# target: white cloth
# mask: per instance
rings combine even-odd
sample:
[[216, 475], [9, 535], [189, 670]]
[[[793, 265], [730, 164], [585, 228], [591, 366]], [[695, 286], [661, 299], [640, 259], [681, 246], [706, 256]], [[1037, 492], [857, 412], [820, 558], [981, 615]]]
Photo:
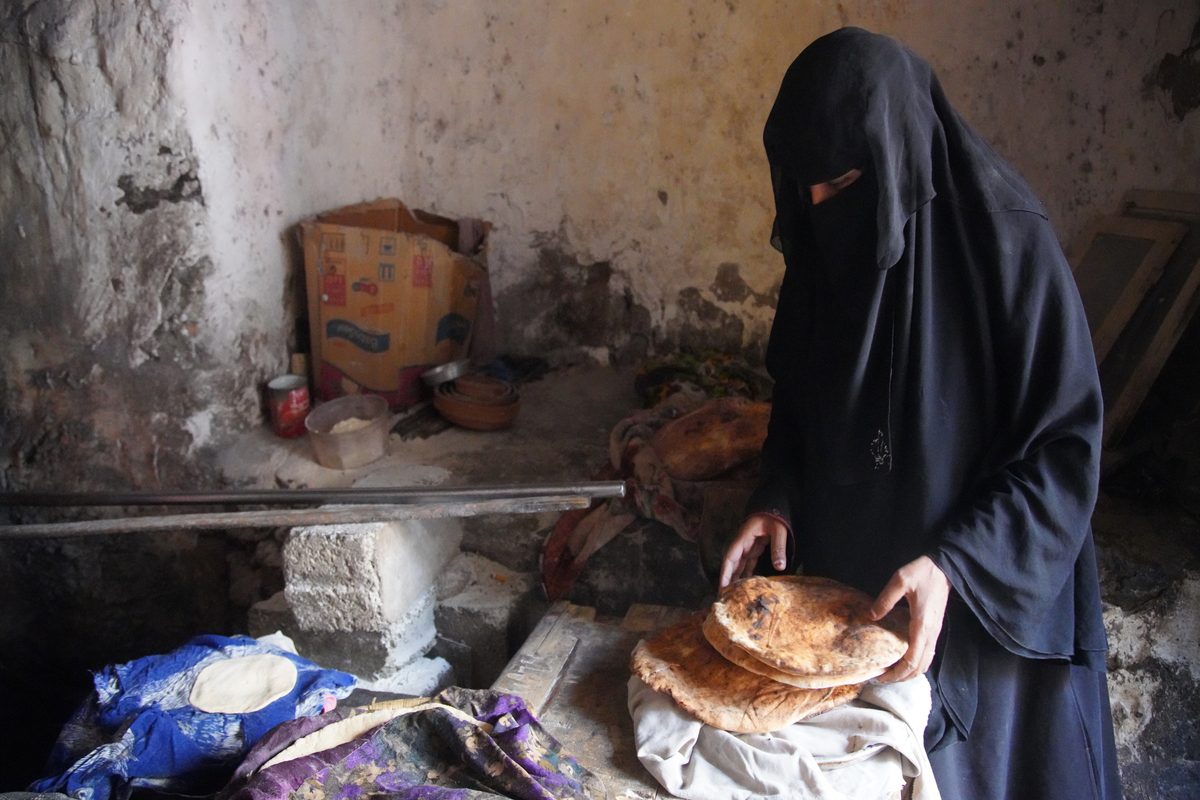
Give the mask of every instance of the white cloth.
[[656, 692], [634, 675], [628, 684], [628, 703], [633, 720], [638, 759], [660, 784], [673, 794], [688, 800], [739, 800], [753, 798], [791, 798], [797, 800], [897, 800], [907, 778], [912, 780], [912, 800], [941, 800], [923, 744], [923, 732], [931, 706], [930, 686], [924, 675], [895, 685], [868, 683], [857, 700], [770, 734], [734, 734], [705, 725], [686, 714], [666, 695]]

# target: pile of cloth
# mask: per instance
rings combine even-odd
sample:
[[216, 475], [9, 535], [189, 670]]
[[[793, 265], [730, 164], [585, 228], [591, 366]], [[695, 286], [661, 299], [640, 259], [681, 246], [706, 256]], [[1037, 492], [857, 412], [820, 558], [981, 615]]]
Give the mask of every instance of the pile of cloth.
[[550, 600], [566, 597], [590, 557], [638, 520], [653, 520], [667, 527], [687, 542], [697, 542], [706, 571], [711, 571], [713, 558], [721, 546], [707, 541], [704, 517], [706, 506], [743, 505], [757, 479], [757, 465], [770, 413], [771, 380], [763, 371], [734, 356], [719, 352], [681, 353], [645, 363], [634, 378], [634, 387], [643, 407], [632, 411], [609, 432], [608, 461], [592, 475], [595, 480], [625, 479], [627, 496], [595, 503], [588, 509], [567, 511], [558, 520], [542, 546], [541, 559], [541, 586]]
[[451, 687], [432, 698], [405, 698], [357, 691], [354, 675], [322, 668], [299, 656], [287, 636], [261, 637], [200, 635], [174, 651], [104, 668], [94, 675], [94, 690], [65, 726], [49, 760], [49, 776], [30, 785], [30, 791], [61, 794], [80, 800], [126, 800], [134, 791], [218, 797], [222, 800], [282, 800], [287, 797], [344, 798], [383, 793], [424, 799], [506, 797], [565, 800], [588, 797], [593, 778], [541, 726], [518, 696]]
[[49, 776], [32, 784], [31, 791], [60, 793], [88, 800], [121, 800], [134, 788], [201, 794], [217, 791], [249, 747], [271, 728], [286, 721], [332, 708], [355, 688], [355, 676], [340, 671], [323, 669], [297, 655], [289, 639], [281, 636], [260, 640], [244, 636], [202, 635], [168, 653], [140, 658], [123, 664], [107, 666], [93, 674], [94, 689], [64, 727], [49, 757]]
[[654, 520], [673, 530], [682, 540], [703, 544], [701, 527], [707, 494], [717, 486], [742, 486], [747, 497], [757, 475], [757, 460], [766, 436], [771, 404], [738, 396], [711, 398], [694, 388], [685, 387], [673, 392], [652, 408], [636, 410], [613, 427], [609, 441], [609, 462], [594, 476], [598, 480], [626, 479], [627, 496], [604, 501], [588, 509], [569, 511], [560, 517], [543, 545], [541, 556], [542, 587], [550, 600], [565, 597], [589, 558], [638, 519]]
[[502, 796], [534, 800], [583, 800], [603, 792], [596, 778], [562, 750], [556, 739], [544, 730], [520, 697], [496, 692], [449, 687], [432, 698], [386, 700], [285, 723], [260, 740], [238, 768], [219, 800], [330, 800], [377, 795], [388, 795], [425, 800], [464, 800]]
[[636, 646], [632, 656], [628, 698], [639, 760], [668, 791], [683, 798], [745, 798], [772, 797], [871, 800], [938, 800], [939, 796], [921, 737], [931, 706], [930, 686], [924, 676], [897, 683], [874, 682], [907, 651], [907, 615], [870, 622], [866, 613], [872, 599], [855, 589], [821, 577], [791, 576], [775, 578], [756, 577], [734, 584], [708, 611], [696, 613]]

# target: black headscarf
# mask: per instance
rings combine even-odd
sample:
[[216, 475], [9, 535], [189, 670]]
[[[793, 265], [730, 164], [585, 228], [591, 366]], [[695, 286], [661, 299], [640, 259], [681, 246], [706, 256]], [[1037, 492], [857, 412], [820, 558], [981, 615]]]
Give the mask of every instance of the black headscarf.
[[[945, 573], [980, 629], [1017, 656], [1069, 660], [1102, 668], [1105, 645], [1090, 528], [1098, 475], [1101, 402], [1090, 338], [1073, 279], [1040, 203], [1016, 171], [986, 145], [950, 107], [926, 62], [890, 38], [849, 27], [818, 39], [796, 59], [784, 79], [764, 133], [778, 211], [772, 240], [784, 253], [786, 269], [766, 360], [777, 387], [770, 432], [764, 450], [764, 479], [749, 510], [775, 512], [789, 521], [804, 568], [877, 593], [897, 567], [928, 553]], [[970, 634], [947, 618], [934, 678], [960, 731], [969, 729], [976, 699]], [[853, 170], [864, 171], [858, 181], [816, 207], [807, 200], [807, 188]]]
[[[928, 64], [893, 39], [850, 27], [818, 39], [801, 53], [786, 73], [763, 135], [771, 167], [778, 211], [772, 242], [781, 250], [789, 240], [795, 261], [804, 261], [823, 271], [811, 323], [811, 338], [836, 347], [810, 365], [808, 374], [822, 386], [825, 459], [836, 480], [848, 483], [891, 466], [890, 377], [894, 368], [892, 299], [882, 291], [888, 277], [872, 267], [887, 271], [905, 255], [905, 228], [913, 214], [941, 192], [952, 195], [956, 203], [989, 211], [1029, 211], [1045, 217], [1042, 207], [1021, 177], [965, 124], [951, 108]], [[852, 169], [863, 170], [861, 179], [817, 207], [808, 202], [807, 187], [839, 177]], [[794, 334], [775, 346], [794, 347]], [[788, 284], [789, 295], [804, 291]]]

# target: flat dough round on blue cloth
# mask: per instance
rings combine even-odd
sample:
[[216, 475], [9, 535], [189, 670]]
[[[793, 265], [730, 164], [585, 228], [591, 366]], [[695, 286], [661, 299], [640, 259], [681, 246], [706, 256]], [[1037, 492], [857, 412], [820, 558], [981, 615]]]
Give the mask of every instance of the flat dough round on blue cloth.
[[297, 668], [293, 662], [281, 656], [270, 654], [255, 654], [216, 661], [202, 669], [194, 681], [189, 697], [190, 704], [200, 710], [211, 713], [242, 714], [257, 711], [289, 693], [295, 685], [297, 678]]

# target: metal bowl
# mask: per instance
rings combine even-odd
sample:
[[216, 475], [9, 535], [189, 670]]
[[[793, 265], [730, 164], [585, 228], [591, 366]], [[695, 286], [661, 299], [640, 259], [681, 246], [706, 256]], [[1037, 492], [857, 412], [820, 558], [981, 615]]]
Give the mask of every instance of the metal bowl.
[[455, 385], [447, 383], [438, 387], [434, 393], [433, 404], [435, 409], [443, 418], [461, 427], [478, 431], [493, 431], [511, 427], [519, 410], [519, 395], [509, 386], [509, 393], [503, 397], [483, 398], [472, 397], [457, 390]]
[[466, 374], [470, 368], [470, 359], [459, 359], [430, 369], [422, 373], [422, 379], [428, 386], [433, 387], [456, 379]]
[[[304, 420], [318, 464], [329, 468], [343, 470], [356, 468], [372, 462], [383, 456], [386, 451], [391, 418], [387, 401], [379, 395], [348, 395], [319, 404]], [[337, 431], [338, 424], [351, 419], [359, 420], [347, 430]]]

